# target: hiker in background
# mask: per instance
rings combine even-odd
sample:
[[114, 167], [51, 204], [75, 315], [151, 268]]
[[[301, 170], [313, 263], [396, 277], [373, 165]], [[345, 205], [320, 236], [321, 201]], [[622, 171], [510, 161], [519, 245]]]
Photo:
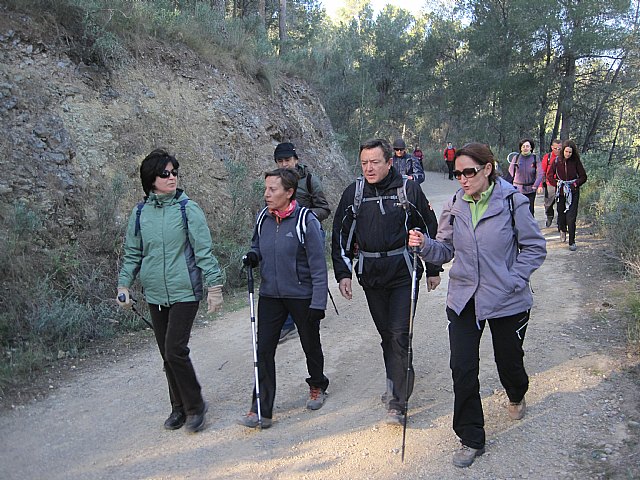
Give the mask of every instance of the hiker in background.
[[546, 219], [545, 227], [550, 227], [554, 218], [554, 208], [556, 200], [556, 187], [552, 184], [547, 176], [547, 172], [552, 168], [554, 163], [560, 152], [561, 148], [561, 141], [555, 138], [551, 143], [551, 151], [545, 154], [542, 160], [541, 164], [543, 172], [544, 198], [544, 203]]
[[410, 179], [419, 184], [423, 183], [425, 179], [424, 171], [419, 161], [408, 153], [406, 149], [406, 144], [403, 139], [399, 138], [393, 142], [393, 166], [400, 175], [405, 175]]
[[[295, 172], [284, 167], [265, 173], [265, 197], [266, 207], [259, 213], [253, 235], [251, 250], [245, 255], [244, 264], [251, 269], [260, 266], [261, 279], [258, 304], [258, 365], [262, 428], [271, 427], [276, 388], [276, 374], [275, 355], [282, 326], [290, 313], [297, 327], [306, 358], [309, 376], [306, 380], [309, 386], [309, 395], [306, 405], [308, 409], [315, 410], [321, 408], [325, 400], [329, 381], [324, 374], [324, 357], [320, 340], [320, 322], [325, 316], [328, 289], [327, 270], [324, 253], [324, 238], [318, 218], [295, 201], [299, 178]], [[254, 388], [251, 410], [237, 422], [247, 427], [254, 428], [259, 426]], [[304, 244], [300, 236], [304, 229]]]
[[558, 218], [557, 223], [562, 243], [566, 242], [567, 230], [569, 234], [569, 249], [574, 252], [577, 248], [575, 238], [580, 188], [587, 180], [587, 175], [583, 165], [575, 142], [571, 140], [565, 140], [562, 144], [561, 152], [556, 160], [549, 169], [547, 173], [547, 178], [556, 189], [557, 208]]
[[[403, 425], [407, 395], [412, 393], [414, 379], [412, 366], [408, 364], [409, 329], [413, 260], [407, 249], [407, 230], [418, 227], [434, 235], [437, 229], [437, 222], [434, 212], [418, 184], [404, 179], [391, 160], [392, 152], [389, 143], [383, 139], [371, 139], [360, 146], [360, 159], [363, 176], [344, 190], [334, 218], [332, 242], [332, 257], [335, 276], [344, 299], [352, 299], [352, 274], [354, 269], [358, 280], [363, 288], [371, 315], [380, 335], [386, 374], [387, 389], [382, 399], [386, 406], [385, 424]], [[440, 283], [440, 266], [427, 264], [427, 290], [435, 289]], [[417, 274], [420, 279], [424, 269], [418, 259]], [[411, 375], [407, 386], [407, 372], [409, 368]]]
[[509, 173], [513, 179], [513, 185], [523, 194], [529, 199], [529, 208], [532, 215], [534, 215], [534, 211], [536, 192], [543, 179], [543, 170], [538, 157], [533, 152], [535, 145], [534, 141], [529, 138], [525, 138], [519, 141], [519, 154], [509, 163]]
[[443, 154], [444, 159], [448, 170], [448, 177], [450, 181], [454, 179], [453, 175], [453, 171], [454, 159], [456, 151], [454, 147], [452, 146], [452, 142], [448, 142]]
[[133, 209], [129, 219], [124, 246], [124, 257], [119, 275], [117, 302], [124, 307], [131, 307], [132, 301], [129, 290], [138, 272], [152, 320], [154, 333], [164, 364], [172, 410], [164, 425], [165, 429], [174, 430], [184, 426], [190, 432], [196, 432], [204, 428], [207, 409], [190, 357], [188, 344], [192, 327], [200, 302], [204, 295], [203, 287], [208, 288], [207, 301], [209, 314], [221, 308], [223, 279], [217, 260], [212, 253], [212, 240], [205, 216], [200, 207], [181, 190], [177, 188], [179, 163], [175, 157], [160, 148], [151, 152], [143, 161], [139, 172], [146, 199]]
[[424, 172], [424, 168], [423, 161], [424, 155], [422, 151], [418, 145], [416, 145], [412, 154], [414, 158], [415, 158], [419, 161], [420, 165]]
[[443, 264], [455, 259], [450, 270], [446, 307], [450, 346], [450, 365], [452, 372], [454, 396], [453, 428], [463, 446], [453, 455], [453, 464], [458, 467], [467, 467], [485, 450], [485, 431], [479, 380], [479, 344], [486, 323], [490, 325], [495, 359], [500, 379], [509, 399], [508, 414], [511, 419], [518, 420], [525, 416], [525, 395], [529, 384], [523, 361], [523, 343], [533, 299], [529, 284], [530, 275], [544, 262], [546, 254], [545, 240], [527, 208], [528, 201], [495, 173], [493, 153], [483, 143], [469, 143], [456, 152], [454, 175], [462, 187], [444, 207], [440, 218], [437, 236], [433, 239], [418, 232], [410, 231], [408, 245], [421, 248], [420, 256], [425, 261]]
[[[307, 166], [299, 163], [299, 159], [293, 143], [281, 143], [276, 146], [274, 153], [274, 159], [279, 168], [287, 168], [296, 172], [299, 178], [296, 194], [296, 202], [302, 206], [306, 207], [313, 211], [320, 222], [324, 221], [330, 215], [331, 211], [322, 188], [322, 184], [317, 176], [311, 174]], [[289, 315], [282, 328], [279, 341], [283, 342], [297, 333], [295, 324], [291, 315]]]

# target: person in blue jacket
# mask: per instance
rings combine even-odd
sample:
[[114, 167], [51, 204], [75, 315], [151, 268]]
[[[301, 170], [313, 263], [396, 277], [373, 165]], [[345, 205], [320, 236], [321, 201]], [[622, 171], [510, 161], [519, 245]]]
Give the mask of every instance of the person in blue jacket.
[[[329, 381], [324, 374], [324, 356], [320, 339], [320, 322], [325, 316], [328, 286], [327, 268], [324, 253], [324, 237], [318, 220], [313, 212], [299, 205], [295, 198], [298, 182], [298, 175], [285, 167], [265, 173], [265, 208], [260, 212], [253, 235], [251, 250], [245, 255], [244, 264], [250, 268], [260, 267], [261, 280], [258, 303], [258, 371], [262, 428], [271, 427], [276, 388], [276, 376], [275, 355], [282, 327], [289, 313], [294, 318], [305, 355], [309, 376], [306, 380], [309, 386], [309, 394], [306, 405], [312, 411], [321, 408], [326, 398]], [[255, 388], [250, 411], [237, 422], [253, 429], [259, 426]]]

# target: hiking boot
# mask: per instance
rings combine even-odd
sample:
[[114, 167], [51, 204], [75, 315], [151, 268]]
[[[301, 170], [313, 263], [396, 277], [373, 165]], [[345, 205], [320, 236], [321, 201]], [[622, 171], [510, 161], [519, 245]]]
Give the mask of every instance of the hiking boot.
[[381, 402], [387, 406], [391, 398], [391, 395], [389, 391], [385, 391], [381, 396]]
[[553, 219], [553, 217], [548, 217], [547, 216], [546, 221], [545, 225], [547, 229], [548, 228], [552, 225]]
[[521, 420], [524, 416], [526, 409], [526, 405], [524, 397], [520, 402], [517, 403], [513, 402], [509, 402], [508, 407], [508, 411], [509, 417], [513, 420]]
[[282, 343], [288, 339], [293, 337], [297, 334], [297, 330], [295, 324], [290, 328], [283, 328], [280, 335], [279, 339], [279, 343]]
[[326, 392], [320, 388], [311, 386], [310, 388], [309, 399], [307, 400], [306, 407], [311, 410], [317, 410], [321, 408], [327, 396]]
[[566, 232], [562, 231], [560, 233], [560, 237], [561, 243], [565, 243], [566, 241]]
[[462, 445], [461, 449], [454, 454], [452, 459], [453, 465], [457, 467], [464, 468], [468, 467], [474, 462], [475, 458], [485, 453], [484, 447], [479, 449], [475, 449], [467, 446], [466, 445]]
[[206, 421], [206, 414], [208, 410], [208, 406], [207, 402], [203, 402], [203, 406], [200, 413], [192, 415], [188, 415], [186, 419], [185, 425], [185, 429], [190, 433], [194, 433], [199, 431], [203, 429], [205, 425]]
[[[246, 414], [239, 418], [236, 422], [238, 424], [250, 428], [257, 428], [259, 425], [258, 417], [257, 413], [253, 412], [249, 412]], [[261, 428], [265, 429], [272, 426], [272, 419], [263, 417], [261, 418], [262, 424]]]
[[388, 425], [402, 426], [404, 422], [404, 416], [399, 410], [393, 409], [389, 409], [386, 414], [384, 418], [384, 423]]
[[576, 251], [577, 249], [577, 247], [575, 243], [569, 245], [569, 250], [572, 251]]
[[164, 423], [164, 428], [170, 430], [175, 430], [181, 428], [185, 424], [186, 418], [184, 411], [180, 410], [173, 410], [169, 416]]

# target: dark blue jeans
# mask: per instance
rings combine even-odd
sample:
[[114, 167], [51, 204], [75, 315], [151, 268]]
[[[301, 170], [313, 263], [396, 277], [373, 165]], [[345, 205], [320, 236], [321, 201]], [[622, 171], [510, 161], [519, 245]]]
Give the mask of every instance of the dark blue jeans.
[[198, 310], [199, 301], [172, 304], [169, 308], [149, 303], [150, 313], [157, 344], [164, 363], [164, 367], [168, 383], [171, 404], [174, 411], [183, 411], [188, 415], [200, 414], [204, 405], [200, 385], [197, 379], [196, 374], [189, 356], [190, 351], [188, 344], [193, 323]]
[[[297, 327], [300, 339], [305, 354], [309, 377], [305, 381], [311, 386], [326, 390], [330, 382], [324, 374], [324, 358], [320, 338], [320, 322], [311, 322], [308, 317], [309, 307], [311, 299], [293, 299], [275, 298], [259, 296], [258, 307], [258, 371], [261, 406], [261, 414], [266, 418], [272, 418], [273, 408], [276, 391], [276, 376], [275, 355], [282, 326], [287, 316], [291, 314]], [[254, 388], [251, 411], [257, 412], [256, 396]]]
[[411, 306], [411, 284], [394, 288], [386, 288], [376, 289], [368, 288], [364, 289], [370, 312], [380, 336], [388, 388], [391, 395], [389, 399], [389, 408], [405, 413], [406, 402], [413, 391], [414, 379], [413, 365], [409, 366], [409, 383], [407, 384], [409, 334], [409, 317]]
[[[479, 346], [486, 320], [476, 323], [474, 299], [472, 298], [459, 315], [447, 307], [446, 311], [449, 320], [450, 360], [453, 381], [454, 397], [453, 429], [461, 440], [462, 444], [475, 449], [484, 448], [485, 442], [484, 419], [480, 394], [479, 371]], [[522, 347], [529, 318], [529, 310], [512, 316], [488, 319], [491, 332], [495, 360], [500, 380], [511, 402], [520, 402], [528, 390], [529, 380], [523, 364], [524, 351]]]

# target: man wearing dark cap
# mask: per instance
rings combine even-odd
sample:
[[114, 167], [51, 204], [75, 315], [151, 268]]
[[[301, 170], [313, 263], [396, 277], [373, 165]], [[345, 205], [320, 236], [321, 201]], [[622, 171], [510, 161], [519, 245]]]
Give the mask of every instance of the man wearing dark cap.
[[419, 160], [408, 153], [406, 149], [406, 144], [403, 139], [399, 138], [394, 141], [393, 146], [394, 154], [392, 164], [395, 169], [402, 175], [406, 175], [410, 179], [415, 181], [416, 183], [421, 184], [425, 179], [424, 171]]
[[[313, 211], [320, 222], [328, 218], [331, 212], [320, 182], [319, 178], [310, 173], [307, 166], [300, 164], [294, 144], [287, 142], [278, 144], [274, 152], [274, 159], [278, 167], [290, 169], [295, 171], [299, 178], [296, 194], [296, 200], [301, 206], [306, 207]], [[285, 322], [281, 331], [280, 338], [281, 343], [296, 333], [296, 327], [292, 317], [290, 315]]]

